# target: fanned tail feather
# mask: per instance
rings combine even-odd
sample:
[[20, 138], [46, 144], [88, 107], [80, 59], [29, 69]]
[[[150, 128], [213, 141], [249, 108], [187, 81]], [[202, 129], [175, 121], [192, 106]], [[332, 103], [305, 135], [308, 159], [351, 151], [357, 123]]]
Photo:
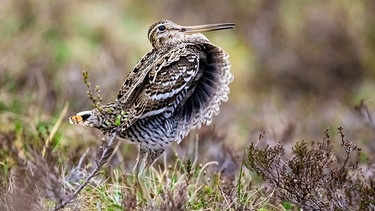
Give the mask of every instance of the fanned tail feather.
[[229, 89], [229, 85], [233, 80], [233, 76], [230, 72], [231, 63], [228, 60], [229, 55], [220, 48], [212, 45], [207, 45], [207, 63], [202, 78], [197, 83], [193, 93], [182, 108], [179, 115], [180, 117], [179, 124], [180, 132], [176, 141], [179, 143], [182, 139], [185, 136], [193, 129], [200, 128], [202, 124], [209, 125], [212, 121], [213, 116], [219, 114], [220, 106], [221, 102], [224, 102], [228, 100]]

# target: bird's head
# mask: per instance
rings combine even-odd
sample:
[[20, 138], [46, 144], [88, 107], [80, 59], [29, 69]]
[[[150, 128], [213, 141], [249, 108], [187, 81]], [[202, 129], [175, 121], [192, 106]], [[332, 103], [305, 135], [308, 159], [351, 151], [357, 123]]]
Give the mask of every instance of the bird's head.
[[233, 28], [235, 24], [231, 23], [226, 23], [210, 24], [194, 26], [182, 26], [172, 22], [168, 20], [163, 20], [154, 24], [149, 28], [148, 35], [149, 40], [152, 45], [154, 49], [157, 49], [165, 47], [169, 47], [181, 43], [188, 42], [205, 41], [209, 40], [203, 35], [199, 33], [201, 32], [227, 29]]

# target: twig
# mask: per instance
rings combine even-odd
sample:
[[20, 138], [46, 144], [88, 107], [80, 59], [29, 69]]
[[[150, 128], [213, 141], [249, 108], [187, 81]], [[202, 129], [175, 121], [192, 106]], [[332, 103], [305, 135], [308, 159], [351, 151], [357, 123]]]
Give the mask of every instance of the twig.
[[246, 151], [244, 150], [243, 156], [240, 169], [239, 177], [236, 185], [237, 187], [237, 193], [239, 198], [243, 197], [241, 195], [241, 182], [243, 171], [243, 167], [245, 156]]
[[48, 138], [47, 138], [43, 147], [42, 153], [42, 157], [45, 158], [46, 156], [47, 149], [49, 146], [49, 144], [52, 140], [54, 136], [57, 131], [57, 130], [61, 124], [64, 117], [67, 112], [69, 105], [70, 104], [66, 102], [64, 106], [63, 111], [61, 113], [54, 126], [52, 129], [51, 133], [50, 133]]
[[68, 197], [68, 199], [56, 205], [54, 209], [52, 210], [56, 211], [63, 208], [68, 204], [74, 199], [77, 197], [77, 196], [90, 181], [97, 174], [101, 168], [108, 160], [107, 158], [110, 157], [107, 153], [114, 153], [110, 149], [113, 145], [115, 141], [116, 136], [119, 130], [115, 130], [110, 139], [108, 144], [104, 143], [103, 150], [100, 158], [97, 162], [97, 165], [93, 170], [85, 179], [81, 185], [76, 189], [72, 195]]
[[363, 99], [361, 100], [359, 105], [355, 106], [355, 108], [359, 113], [361, 115], [365, 118], [368, 118], [365, 120], [367, 120], [371, 127], [375, 128], [375, 122], [374, 117], [371, 112], [370, 112], [368, 107], [365, 103]]
[[368, 117], [370, 124], [372, 127], [375, 127], [375, 122], [373, 116], [370, 112], [367, 106], [365, 105], [364, 109], [365, 109], [367, 117]]
[[86, 157], [89, 151], [89, 148], [87, 148], [84, 154], [83, 154], [79, 160], [78, 164], [76, 168], [81, 168], [83, 162], [85, 157]]
[[110, 122], [112, 125], [116, 125], [114, 121], [108, 116], [108, 112], [103, 110], [102, 106], [101, 108], [101, 103], [102, 99], [100, 89], [98, 85], [95, 87], [96, 97], [94, 97], [94, 95], [92, 91], [91, 90], [91, 84], [88, 80], [88, 78], [89, 76], [87, 71], [82, 71], [83, 79], [84, 82], [87, 88], [87, 94], [89, 98], [92, 102], [93, 107], [95, 108], [104, 116], [106, 121]]

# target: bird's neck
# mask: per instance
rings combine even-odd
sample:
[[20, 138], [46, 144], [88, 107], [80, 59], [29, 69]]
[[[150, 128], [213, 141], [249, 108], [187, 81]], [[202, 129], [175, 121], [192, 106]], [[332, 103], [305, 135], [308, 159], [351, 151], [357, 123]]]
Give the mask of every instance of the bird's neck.
[[162, 52], [178, 47], [183, 46], [187, 44], [192, 44], [190, 43], [196, 44], [209, 43], [209, 40], [203, 34], [199, 33], [195, 34], [193, 34], [189, 35], [185, 34], [183, 36], [168, 40], [159, 45], [153, 47], [157, 50], [157, 51]]

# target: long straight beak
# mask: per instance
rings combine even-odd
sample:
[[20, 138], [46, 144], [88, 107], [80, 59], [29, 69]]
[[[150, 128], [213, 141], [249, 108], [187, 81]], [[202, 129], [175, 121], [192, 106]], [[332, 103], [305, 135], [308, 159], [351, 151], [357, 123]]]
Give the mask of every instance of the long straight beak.
[[193, 26], [181, 26], [181, 31], [190, 34], [202, 32], [209, 31], [221, 30], [234, 28], [233, 27], [236, 25], [234, 23], [219, 23], [215, 24], [209, 24]]

